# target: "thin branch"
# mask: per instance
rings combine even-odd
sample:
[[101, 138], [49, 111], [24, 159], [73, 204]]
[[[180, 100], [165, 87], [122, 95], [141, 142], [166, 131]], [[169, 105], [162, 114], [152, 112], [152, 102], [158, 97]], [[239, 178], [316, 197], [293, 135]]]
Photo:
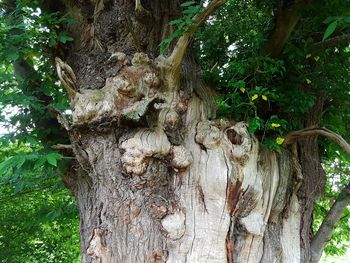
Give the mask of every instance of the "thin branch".
[[61, 150], [71, 150], [73, 149], [72, 145], [56, 144], [57, 145], [52, 145], [51, 147], [52, 149]]
[[346, 34], [344, 35], [338, 36], [328, 39], [327, 40], [318, 42], [311, 45], [311, 48], [314, 49], [330, 48], [331, 47], [342, 46], [349, 45], [350, 43], [350, 34]]
[[168, 61], [172, 67], [175, 73], [180, 71], [181, 63], [183, 59], [184, 55], [189, 44], [192, 39], [194, 34], [199, 27], [206, 21], [208, 17], [212, 14], [220, 7], [228, 1], [226, 0], [212, 0], [205, 9], [192, 18], [193, 25], [187, 30], [184, 33], [179, 39], [172, 53], [168, 59]]
[[311, 263], [316, 263], [320, 260], [324, 248], [330, 239], [333, 231], [341, 216], [348, 205], [350, 201], [350, 183], [343, 188], [343, 189], [338, 196], [336, 201], [334, 203], [324, 219], [315, 236], [311, 243], [311, 248], [312, 258]]
[[343, 150], [349, 154], [350, 154], [350, 145], [338, 134], [325, 128], [320, 128], [310, 127], [298, 131], [294, 131], [289, 133], [285, 136], [285, 140], [284, 144], [290, 144], [296, 139], [300, 137], [311, 136], [313, 136], [318, 135], [323, 136], [333, 141], [339, 145]]
[[293, 1], [292, 4], [287, 7], [282, 7], [282, 1], [279, 7], [278, 6], [278, 11], [274, 28], [271, 32], [265, 46], [265, 53], [271, 57], [275, 58], [280, 56], [285, 46], [289, 39], [292, 32], [299, 21], [301, 17], [303, 11], [305, 7], [309, 2], [309, 0], [302, 0], [300, 1]]

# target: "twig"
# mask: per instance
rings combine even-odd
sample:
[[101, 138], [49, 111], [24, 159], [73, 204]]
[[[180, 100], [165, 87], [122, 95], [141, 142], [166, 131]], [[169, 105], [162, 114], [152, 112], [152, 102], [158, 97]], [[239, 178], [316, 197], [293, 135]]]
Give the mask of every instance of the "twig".
[[67, 149], [71, 150], [73, 149], [72, 145], [56, 144], [57, 145], [52, 145], [51, 148], [53, 149], [60, 150], [64, 149], [68, 150]]

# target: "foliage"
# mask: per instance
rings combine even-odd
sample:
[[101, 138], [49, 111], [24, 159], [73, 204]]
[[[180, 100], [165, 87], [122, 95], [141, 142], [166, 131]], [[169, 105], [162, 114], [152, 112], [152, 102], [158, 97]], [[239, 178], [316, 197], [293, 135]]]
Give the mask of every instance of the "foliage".
[[[74, 200], [67, 192], [64, 188], [55, 168], [53, 165], [44, 165], [52, 160], [57, 160], [51, 155], [41, 156], [40, 166], [33, 153], [32, 149], [15, 144], [8, 147], [1, 147], [0, 156], [2, 167], [0, 181], [0, 207], [1, 211], [0, 218], [0, 262], [59, 262], [80, 262], [79, 257], [79, 245], [78, 215]], [[35, 167], [27, 167], [31, 162], [35, 162]]]
[[0, 262], [79, 262], [79, 247], [78, 216], [74, 201], [64, 188], [58, 173], [64, 170], [68, 159], [63, 159], [59, 153], [51, 149], [51, 145], [64, 142], [61, 136], [51, 136], [60, 132], [53, 124], [54, 115], [50, 109], [55, 108], [63, 111], [69, 107], [66, 96], [56, 81], [57, 77], [50, 58], [45, 55], [48, 48], [57, 48], [73, 39], [61, 28], [66, 24], [74, 22], [66, 17], [61, 17], [57, 14], [47, 14], [38, 9], [36, 1], [21, 1], [2, 1], [0, 8], [0, 80], [1, 95], [0, 100], [0, 207], [2, 212], [0, 216]]
[[179, 38], [184, 32], [190, 28], [193, 24], [192, 18], [198, 13], [202, 10], [201, 9], [202, 5], [197, 3], [195, 2], [197, 1], [187, 1], [181, 4], [181, 6], [185, 9], [182, 11], [183, 17], [173, 20], [169, 23], [169, 25], [176, 26], [176, 29], [170, 37], [163, 39], [161, 43], [160, 44], [160, 53], [163, 54], [170, 45], [174, 39]]
[[[338, 13], [340, 9], [345, 15], [349, 8], [346, 4], [335, 4], [329, 1], [324, 1], [307, 9], [307, 16], [299, 22], [298, 26], [294, 31], [281, 58], [271, 58], [264, 54], [265, 43], [274, 23], [271, 13], [275, 12], [273, 4], [263, 1], [249, 1], [239, 2], [229, 1], [225, 7], [220, 9], [197, 35], [195, 49], [198, 59], [205, 70], [203, 76], [206, 81], [219, 88], [222, 95], [218, 100], [219, 116], [233, 118], [239, 120], [246, 120], [250, 125], [250, 132], [255, 133], [269, 149], [278, 149], [277, 140], [289, 131], [304, 128], [305, 114], [314, 104], [317, 98], [321, 96], [331, 97], [334, 105], [340, 106], [341, 102], [347, 105], [349, 70], [348, 50], [344, 48], [331, 48], [324, 50], [312, 50], [312, 43], [316, 41], [307, 35], [313, 32], [324, 32], [326, 38], [331, 36], [334, 31], [331, 27], [325, 28], [326, 24], [336, 21], [342, 24], [343, 34], [347, 29], [346, 25], [348, 18]], [[337, 111], [332, 118], [340, 118], [344, 121], [334, 131], [342, 130], [341, 135], [347, 135], [345, 126], [350, 115]], [[281, 126], [270, 129], [269, 124], [272, 117], [282, 121]], [[324, 123], [327, 127], [333, 120], [324, 117]], [[321, 5], [327, 6], [327, 12]], [[321, 35], [317, 40], [322, 41]]]

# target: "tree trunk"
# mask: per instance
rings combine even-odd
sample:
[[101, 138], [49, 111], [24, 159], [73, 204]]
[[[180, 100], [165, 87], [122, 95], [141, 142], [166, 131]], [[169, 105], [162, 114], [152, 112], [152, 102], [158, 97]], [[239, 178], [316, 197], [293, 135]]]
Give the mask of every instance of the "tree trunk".
[[[181, 77], [177, 78], [173, 68], [166, 57], [158, 56], [158, 44], [173, 31], [168, 25], [169, 21], [177, 17], [180, 11], [179, 1], [162, 0], [142, 1], [94, 1], [95, 5], [69, 7], [75, 11], [80, 23], [71, 29], [76, 39], [74, 45], [65, 50], [65, 59], [76, 74], [75, 91], [71, 98], [73, 121], [70, 125], [61, 118], [68, 130], [78, 164], [77, 171], [71, 186], [77, 198], [81, 221], [81, 250], [83, 262], [123, 263], [138, 262], [307, 262], [308, 247], [301, 243], [304, 226], [311, 223], [311, 216], [302, 215], [305, 210], [310, 211], [297, 194], [302, 181], [302, 168], [299, 163], [297, 151], [284, 150], [279, 154], [263, 149], [255, 138], [248, 134], [245, 123], [213, 119], [210, 90], [198, 79], [198, 67], [188, 53], [182, 64]], [[63, 83], [68, 87], [67, 75], [61, 75]], [[70, 68], [63, 65], [62, 70]]]

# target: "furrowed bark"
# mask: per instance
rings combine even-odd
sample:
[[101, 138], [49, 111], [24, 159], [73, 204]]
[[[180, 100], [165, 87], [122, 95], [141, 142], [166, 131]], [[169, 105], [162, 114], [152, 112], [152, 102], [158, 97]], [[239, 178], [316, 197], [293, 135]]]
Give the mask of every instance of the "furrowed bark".
[[331, 208], [328, 212], [311, 243], [312, 263], [318, 263], [322, 255], [323, 250], [329, 241], [332, 235], [334, 229], [336, 225], [340, 219], [342, 214], [349, 204], [350, 202], [350, 184], [347, 184], [342, 190], [339, 194], [336, 200], [333, 204]]

